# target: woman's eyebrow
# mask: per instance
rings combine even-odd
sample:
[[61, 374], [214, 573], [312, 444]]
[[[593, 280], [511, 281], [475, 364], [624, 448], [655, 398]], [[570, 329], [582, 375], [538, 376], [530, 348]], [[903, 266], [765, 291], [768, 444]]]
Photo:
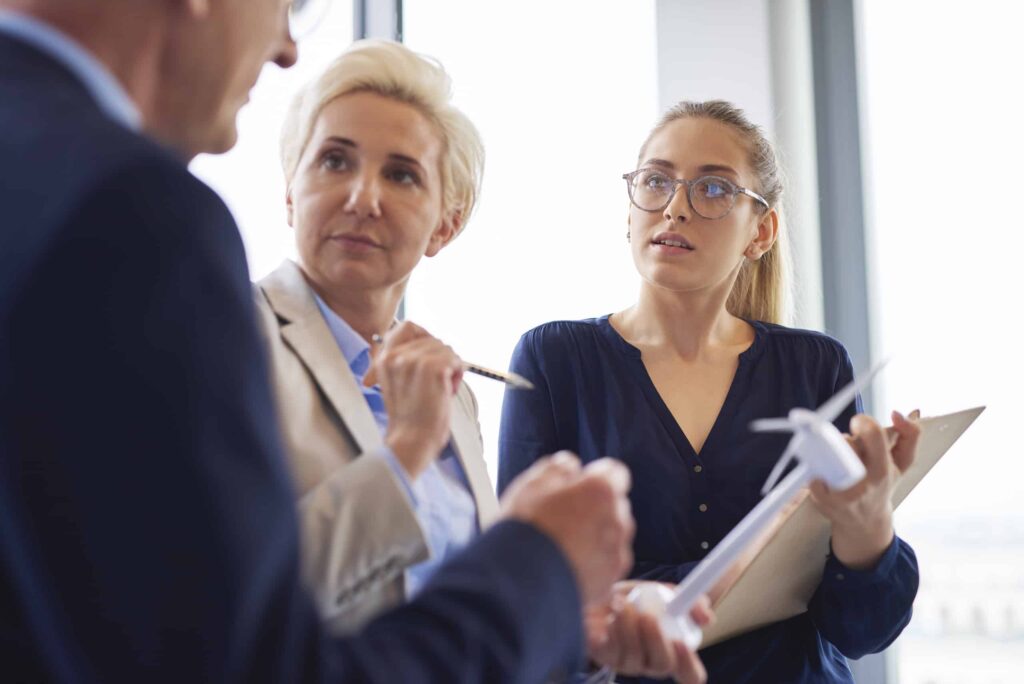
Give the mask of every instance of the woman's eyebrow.
[[358, 144], [354, 141], [350, 139], [339, 136], [330, 136], [323, 141], [326, 143], [328, 142], [340, 144], [345, 146], [354, 148], [358, 148]]
[[670, 161], [658, 158], [652, 158], [644, 162], [641, 166], [645, 167], [648, 166], [655, 166], [662, 167], [667, 169], [674, 170], [675, 166]]
[[738, 173], [731, 167], [727, 165], [715, 164], [709, 164], [707, 165], [703, 165], [698, 169], [702, 173], [728, 173], [734, 176], [738, 176]]
[[425, 168], [421, 162], [415, 158], [404, 154], [396, 153], [390, 153], [388, 156], [390, 159], [414, 165], [425, 170]]

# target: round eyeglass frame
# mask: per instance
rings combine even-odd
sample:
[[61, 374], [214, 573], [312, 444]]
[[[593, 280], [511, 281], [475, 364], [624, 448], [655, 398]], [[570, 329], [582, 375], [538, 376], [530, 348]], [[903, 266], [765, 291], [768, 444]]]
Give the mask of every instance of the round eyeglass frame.
[[[622, 178], [627, 182], [627, 193], [632, 204], [641, 210], [652, 213], [662, 211], [670, 204], [681, 185], [685, 185], [687, 189], [686, 193], [687, 201], [691, 210], [699, 216], [708, 220], [719, 220], [730, 213], [736, 202], [736, 196], [742, 194], [750, 197], [762, 205], [766, 210], [770, 209], [769, 203], [759, 194], [744, 187], [739, 186], [725, 177], [713, 175], [707, 175], [691, 180], [673, 178], [664, 173], [660, 173], [668, 180], [673, 183], [673, 188], [662, 205], [656, 208], [647, 208], [640, 205], [633, 199], [633, 179], [642, 172], [655, 170], [650, 168], [642, 168], [623, 174]], [[721, 183], [729, 192], [732, 201], [727, 209], [721, 214], [717, 216], [707, 216], [696, 209], [692, 195], [694, 186], [707, 180], [713, 180]]]

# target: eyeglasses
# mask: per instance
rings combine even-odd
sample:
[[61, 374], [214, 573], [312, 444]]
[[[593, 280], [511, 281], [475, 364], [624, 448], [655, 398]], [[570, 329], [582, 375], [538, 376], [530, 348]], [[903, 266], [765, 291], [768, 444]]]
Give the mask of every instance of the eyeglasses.
[[289, 3], [288, 12], [289, 31], [293, 40], [297, 41], [311, 34], [326, 14], [332, 0], [293, 0]]
[[729, 213], [735, 204], [737, 196], [741, 194], [749, 196], [769, 210], [770, 205], [764, 198], [749, 189], [738, 186], [725, 178], [711, 175], [691, 180], [673, 178], [658, 170], [649, 168], [643, 168], [623, 175], [631, 202], [639, 209], [650, 212], [661, 211], [667, 207], [681, 184], [686, 186], [689, 205], [696, 214], [706, 219], [713, 220], [722, 218]]

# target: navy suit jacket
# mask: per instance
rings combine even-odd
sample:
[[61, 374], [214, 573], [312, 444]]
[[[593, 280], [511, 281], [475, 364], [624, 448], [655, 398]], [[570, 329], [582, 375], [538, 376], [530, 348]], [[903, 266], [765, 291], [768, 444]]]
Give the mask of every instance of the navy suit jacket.
[[237, 228], [221, 200], [167, 151], [105, 118], [83, 87], [61, 65], [19, 41], [0, 35], [0, 681], [116, 682], [537, 682], [554, 669], [573, 667], [582, 649], [579, 597], [570, 566], [551, 540], [528, 524], [500, 523], [440, 572], [419, 599], [382, 617], [352, 639], [329, 638], [299, 582], [296, 520], [253, 311], [245, 258]]

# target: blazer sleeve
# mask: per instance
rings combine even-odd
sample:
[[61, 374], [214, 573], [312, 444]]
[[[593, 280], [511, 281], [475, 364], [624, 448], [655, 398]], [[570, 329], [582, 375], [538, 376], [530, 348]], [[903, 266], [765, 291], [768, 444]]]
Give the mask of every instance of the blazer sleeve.
[[[382, 451], [365, 453], [335, 467], [327, 477], [300, 492], [296, 506], [301, 536], [302, 575], [321, 616], [336, 634], [352, 633], [373, 617], [405, 600], [404, 570], [430, 557], [426, 536], [417, 519], [410, 489], [402, 474], [391, 465]], [[334, 422], [333, 411], [322, 412], [323, 397], [309, 391], [308, 371], [278, 342], [280, 335], [277, 318], [257, 286], [256, 299], [261, 331], [270, 355], [271, 376], [276, 378], [276, 401], [286, 444], [292, 444], [291, 461], [324, 454], [335, 460], [343, 427]], [[304, 425], [301, 436], [288, 433], [296, 428], [287, 424], [296, 409], [288, 405], [293, 395], [313, 395], [316, 406], [301, 408], [303, 421], [315, 412], [324, 421], [311, 429]]]
[[16, 450], [3, 461], [3, 583], [16, 582], [17, 615], [26, 615], [26, 650], [48, 669], [44, 678], [63, 681], [228, 682], [471, 682], [524, 683], [579, 656], [581, 640], [580, 607], [570, 567], [555, 545], [536, 529], [515, 522], [501, 525], [437, 575], [420, 600], [381, 619], [356, 638], [329, 639], [299, 581], [297, 533], [292, 491], [281, 454], [263, 354], [257, 341], [243, 251], [234, 225], [222, 203], [181, 169], [163, 164], [141, 164], [103, 181], [77, 208], [66, 229], [33, 267], [10, 314], [5, 352], [19, 360], [7, 380], [20, 396], [3, 425]]

